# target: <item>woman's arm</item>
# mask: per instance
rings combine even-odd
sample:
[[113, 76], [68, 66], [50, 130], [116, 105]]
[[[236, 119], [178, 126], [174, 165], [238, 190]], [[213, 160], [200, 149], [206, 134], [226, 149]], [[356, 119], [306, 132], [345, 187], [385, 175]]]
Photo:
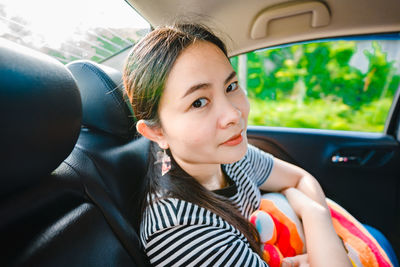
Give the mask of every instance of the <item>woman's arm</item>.
[[289, 202], [298, 216], [302, 219], [305, 236], [308, 259], [310, 266], [337, 267], [335, 266], [351, 267], [352, 265], [348, 257], [342, 242], [336, 233], [333, 226], [329, 209], [313, 200], [300, 191], [294, 188], [290, 188], [283, 191]]
[[276, 158], [274, 158], [273, 167], [269, 176], [267, 180], [259, 187], [261, 190], [273, 192], [278, 192], [292, 187], [296, 188], [302, 192], [307, 196], [318, 203], [327, 208], [327, 205], [325, 199], [325, 195], [321, 187], [316, 179], [310, 174], [301, 168], [289, 163]]
[[310, 266], [352, 266], [348, 258], [342, 242], [335, 232], [332, 222], [330, 212], [325, 199], [325, 195], [317, 180], [310, 174], [304, 170], [294, 165], [276, 158], [274, 158], [274, 164], [269, 177], [260, 187], [261, 190], [276, 192], [282, 191], [297, 214], [302, 220], [305, 234], [308, 259]]

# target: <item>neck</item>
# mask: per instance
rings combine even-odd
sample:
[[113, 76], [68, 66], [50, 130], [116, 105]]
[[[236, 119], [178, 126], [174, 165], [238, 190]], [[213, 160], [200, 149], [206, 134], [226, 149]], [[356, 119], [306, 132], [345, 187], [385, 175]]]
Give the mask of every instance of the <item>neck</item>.
[[226, 186], [226, 181], [225, 176], [221, 168], [221, 164], [194, 164], [185, 162], [175, 159], [181, 168], [199, 182], [203, 186], [210, 191], [220, 189]]

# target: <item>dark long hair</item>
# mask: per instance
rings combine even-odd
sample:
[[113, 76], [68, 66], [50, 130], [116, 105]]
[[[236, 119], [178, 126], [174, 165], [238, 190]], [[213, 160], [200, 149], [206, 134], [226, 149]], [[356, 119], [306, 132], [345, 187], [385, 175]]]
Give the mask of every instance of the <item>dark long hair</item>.
[[[195, 42], [200, 41], [211, 42], [221, 49], [227, 57], [227, 52], [224, 43], [203, 25], [191, 24], [176, 24], [178, 25], [158, 28], [147, 35], [133, 48], [125, 65], [123, 78], [126, 91], [132, 105], [136, 119], [143, 120], [151, 127], [160, 127], [161, 123], [159, 118], [158, 107], [168, 74], [177, 58], [183, 50]], [[258, 232], [255, 228], [228, 199], [212, 192], [203, 187], [198, 181], [184, 171], [175, 161], [169, 150], [166, 151], [171, 158], [172, 170], [162, 177], [160, 164], [156, 164], [156, 153], [161, 150], [156, 143], [151, 142], [146, 180], [145, 197], [148, 193], [157, 196], [159, 192], [166, 192], [161, 197], [171, 197], [181, 199], [195, 204], [215, 213], [236, 228], [245, 236], [253, 250], [261, 256], [261, 251]], [[146, 207], [157, 199], [143, 197], [142, 216]]]

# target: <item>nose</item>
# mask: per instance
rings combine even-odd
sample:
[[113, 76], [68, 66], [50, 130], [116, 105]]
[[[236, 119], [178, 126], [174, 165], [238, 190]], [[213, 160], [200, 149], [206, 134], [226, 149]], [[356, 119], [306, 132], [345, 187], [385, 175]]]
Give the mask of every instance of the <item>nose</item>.
[[231, 126], [239, 124], [242, 113], [240, 109], [233, 103], [227, 99], [222, 103], [220, 105], [220, 110], [219, 115], [220, 113], [219, 120], [219, 127], [222, 128], [227, 128]]

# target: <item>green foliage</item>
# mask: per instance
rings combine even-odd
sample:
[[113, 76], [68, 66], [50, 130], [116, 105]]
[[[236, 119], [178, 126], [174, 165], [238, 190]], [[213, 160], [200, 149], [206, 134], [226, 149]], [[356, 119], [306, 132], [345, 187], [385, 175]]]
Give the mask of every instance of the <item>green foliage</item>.
[[129, 43], [123, 40], [118, 36], [114, 36], [110, 39], [111, 38], [106, 38], [108, 39], [113, 43], [114, 43], [122, 47], [132, 46], [130, 45], [133, 43]]
[[374, 132], [382, 132], [384, 127], [386, 116], [389, 110], [392, 98], [385, 98], [373, 101], [363, 106], [358, 110], [351, 109], [351, 107], [340, 101], [325, 99], [310, 100], [300, 105], [295, 100], [273, 101], [264, 101], [257, 99], [250, 99], [251, 107], [252, 111], [249, 116], [249, 124], [258, 125], [306, 128], [311, 128], [341, 130], [363, 131]]
[[[369, 131], [382, 131], [391, 102], [400, 82], [400, 76], [394, 66], [394, 62], [388, 62], [386, 53], [376, 41], [372, 42], [372, 51], [357, 51], [357, 44], [353, 41], [332, 41], [326, 42], [309, 43], [247, 53], [247, 90], [252, 106], [249, 123], [259, 125], [346, 130]], [[366, 73], [351, 65], [350, 61], [355, 54], [362, 52], [369, 63]], [[236, 71], [238, 67], [238, 60], [235, 56], [231, 61]]]
[[102, 58], [101, 58], [96, 55], [94, 57], [93, 55], [90, 59], [93, 61], [97, 62], [101, 62]]
[[96, 41], [97, 41], [96, 45], [92, 45], [92, 47], [95, 51], [95, 55], [91, 56], [91, 60], [98, 62], [102, 62], [105, 58], [107, 58], [111, 57], [119, 52], [124, 49], [131, 46], [133, 42], [130, 43], [131, 38], [130, 40], [128, 37], [127, 41], [123, 40], [119, 36], [113, 35], [109, 37], [105, 35], [102, 35], [97, 37]]
[[67, 60], [67, 58], [61, 53], [55, 50], [49, 49], [47, 52], [47, 54], [58, 59], [59, 60], [63, 62]]
[[97, 41], [99, 44], [99, 46], [93, 46], [94, 49], [95, 47], [96, 53], [96, 54], [105, 57], [109, 57], [113, 55], [113, 53], [117, 53], [117, 49], [111, 44], [103, 39], [102, 39], [99, 37], [97, 37]]

